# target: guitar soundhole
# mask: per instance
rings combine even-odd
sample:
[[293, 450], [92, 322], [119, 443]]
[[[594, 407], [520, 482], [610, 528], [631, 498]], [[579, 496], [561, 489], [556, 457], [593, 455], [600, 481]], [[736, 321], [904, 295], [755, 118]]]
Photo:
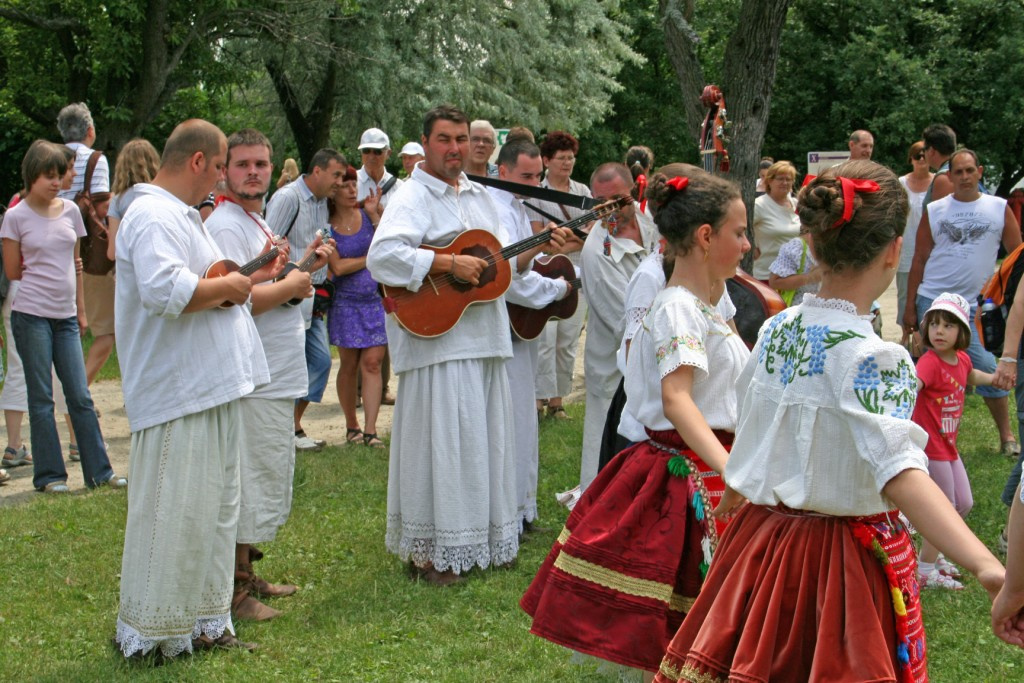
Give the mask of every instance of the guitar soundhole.
[[[463, 249], [460, 253], [464, 255], [469, 255], [488, 260], [492, 260], [492, 254], [484, 245], [474, 245]], [[484, 268], [480, 275], [478, 287], [486, 286], [495, 280], [497, 273], [496, 265], [492, 264]], [[456, 281], [452, 287], [458, 291], [468, 291], [473, 288], [473, 285]]]

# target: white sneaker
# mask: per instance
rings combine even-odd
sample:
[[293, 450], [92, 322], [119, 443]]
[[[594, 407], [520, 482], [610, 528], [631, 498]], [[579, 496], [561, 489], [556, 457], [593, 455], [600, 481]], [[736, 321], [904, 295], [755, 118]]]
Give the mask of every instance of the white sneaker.
[[582, 495], [581, 489], [579, 485], [567, 491], [555, 494], [556, 496], [556, 501], [571, 511], [579, 501]]
[[310, 438], [307, 436], [295, 436], [294, 439], [295, 449], [298, 451], [304, 451], [311, 452], [320, 451], [323, 447], [325, 442], [319, 442]]
[[918, 574], [919, 587], [923, 588], [940, 588], [959, 591], [964, 589], [964, 585], [952, 577], [942, 574], [937, 568], [925, 575]]
[[960, 579], [962, 575], [958, 568], [947, 560], [941, 553], [935, 563], [936, 569], [943, 575], [956, 579]]

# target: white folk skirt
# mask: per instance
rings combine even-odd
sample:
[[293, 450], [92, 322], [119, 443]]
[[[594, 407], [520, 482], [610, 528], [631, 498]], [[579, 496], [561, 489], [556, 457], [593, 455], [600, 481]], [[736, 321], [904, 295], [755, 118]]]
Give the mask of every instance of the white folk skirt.
[[502, 565], [517, 557], [519, 522], [516, 516], [516, 481], [513, 428], [508, 379], [503, 358], [486, 358], [444, 362], [402, 373], [392, 432], [388, 486], [386, 548], [404, 561], [411, 560], [420, 567], [430, 563], [439, 571], [465, 572], [476, 566]]

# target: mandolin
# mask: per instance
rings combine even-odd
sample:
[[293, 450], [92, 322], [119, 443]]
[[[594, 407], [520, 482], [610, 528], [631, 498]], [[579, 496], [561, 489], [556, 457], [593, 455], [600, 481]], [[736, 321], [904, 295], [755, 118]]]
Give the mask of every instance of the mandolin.
[[511, 326], [517, 336], [526, 341], [537, 339], [550, 319], [564, 320], [571, 317], [577, 311], [581, 280], [576, 277], [575, 269], [569, 258], [563, 255], [536, 258], [532, 270], [548, 278], [554, 279], [563, 278], [569, 283], [572, 289], [568, 295], [539, 309], [529, 308], [525, 306], [506, 302]]
[[[428, 275], [416, 292], [400, 287], [381, 285], [383, 304], [386, 312], [393, 315], [403, 328], [414, 335], [427, 338], [441, 335], [453, 328], [470, 304], [495, 300], [507, 290], [511, 282], [512, 272], [509, 261], [520, 254], [550, 241], [552, 229], [543, 230], [526, 239], [503, 248], [495, 236], [486, 230], [470, 229], [460, 234], [448, 245], [437, 247], [424, 244], [420, 247], [444, 255], [470, 255], [484, 259], [488, 264], [481, 273], [477, 285], [457, 279], [451, 273]], [[555, 227], [571, 229], [583, 239], [588, 235], [579, 228], [590, 222], [607, 216], [634, 201], [628, 195], [603, 202], [589, 212]]]
[[[284, 267], [280, 274], [273, 280], [277, 282], [283, 279], [291, 272], [297, 269], [303, 272], [309, 272], [312, 266], [317, 261], [317, 255], [315, 250], [308, 253], [305, 257], [298, 262], [288, 262]], [[327, 240], [331, 237], [330, 229], [325, 226], [317, 230], [317, 234], [321, 239], [321, 244], [326, 244]], [[295, 306], [301, 303], [303, 299], [298, 296], [288, 301], [283, 305]]]
[[[229, 259], [223, 259], [215, 262], [208, 267], [203, 277], [206, 279], [225, 276], [230, 273], [238, 272], [246, 276], [250, 276], [277, 258], [279, 250], [276, 244], [271, 243], [269, 249], [250, 261], [240, 266], [235, 262]], [[220, 304], [220, 308], [229, 308], [235, 305], [228, 300]]]

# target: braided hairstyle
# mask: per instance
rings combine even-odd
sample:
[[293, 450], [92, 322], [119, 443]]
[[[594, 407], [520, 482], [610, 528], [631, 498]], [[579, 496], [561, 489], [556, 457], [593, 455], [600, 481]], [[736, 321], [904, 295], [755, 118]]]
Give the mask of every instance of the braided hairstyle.
[[686, 255], [693, 247], [695, 230], [705, 224], [710, 224], [715, 232], [719, 230], [725, 219], [732, 202], [741, 198], [739, 188], [732, 183], [719, 177], [702, 172], [688, 177], [688, 185], [681, 191], [667, 184], [668, 179], [663, 173], [657, 173], [651, 178], [645, 195], [655, 208], [655, 221], [661, 234], [678, 255]]
[[[894, 173], [880, 164], [865, 160], [855, 160], [827, 169], [801, 189], [798, 200], [798, 212], [803, 229], [812, 235], [815, 258], [837, 273], [849, 269], [854, 271], [864, 269], [897, 237], [902, 236], [909, 208], [907, 196]], [[855, 192], [853, 202], [853, 214], [850, 220], [836, 227], [832, 227], [842, 216], [845, 209], [840, 177], [871, 180], [879, 184], [879, 190], [873, 193]]]

